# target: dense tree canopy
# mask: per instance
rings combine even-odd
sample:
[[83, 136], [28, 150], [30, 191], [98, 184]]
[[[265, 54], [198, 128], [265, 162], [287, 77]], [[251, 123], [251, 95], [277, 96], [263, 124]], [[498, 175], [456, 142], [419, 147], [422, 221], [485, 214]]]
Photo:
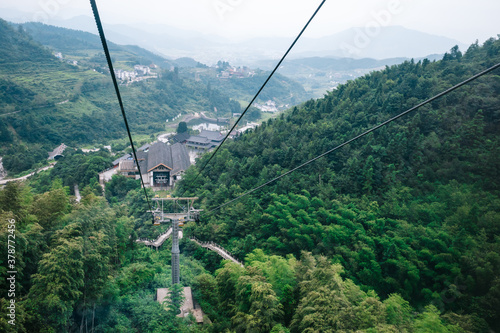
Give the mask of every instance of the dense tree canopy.
[[[341, 264], [347, 278], [364, 292], [375, 291], [380, 299], [368, 297], [372, 311], [396, 294], [412, 306], [423, 311], [418, 332], [438, 313], [446, 313], [443, 331], [452, 330], [445, 325], [460, 325], [481, 333], [488, 324], [497, 330], [500, 313], [489, 304], [498, 304], [499, 246], [499, 176], [498, 98], [500, 92], [499, 75], [497, 70], [395, 122], [238, 201], [211, 214], [202, 215], [201, 223], [187, 227], [197, 238], [218, 241], [242, 258], [257, 247], [266, 253], [284, 256], [291, 253], [298, 259], [304, 250], [327, 257], [331, 262]], [[500, 61], [500, 41], [492, 38], [481, 46], [474, 44], [463, 54], [455, 47], [439, 61], [408, 61], [347, 83], [318, 100], [311, 100], [225, 145], [193, 184], [196, 169], [187, 174], [177, 193], [199, 196], [204, 208], [210, 210], [326, 151], [496, 63]], [[324, 290], [315, 299], [312, 294], [303, 301], [322, 302], [328, 307], [335, 295]], [[299, 331], [307, 329], [298, 325], [307, 317], [305, 312], [290, 328]], [[368, 314], [365, 320], [383, 326], [389, 323], [373, 321]], [[301, 312], [300, 303], [295, 303], [295, 317]], [[360, 329], [365, 325], [361, 321], [352, 324]], [[352, 302], [352, 307], [363, 306]]]

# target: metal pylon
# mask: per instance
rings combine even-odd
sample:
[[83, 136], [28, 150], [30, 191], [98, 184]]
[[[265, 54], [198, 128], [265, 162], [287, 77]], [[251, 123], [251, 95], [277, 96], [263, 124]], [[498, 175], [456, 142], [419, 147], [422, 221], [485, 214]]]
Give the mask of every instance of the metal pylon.
[[179, 230], [179, 220], [175, 219], [172, 219], [172, 248], [171, 255], [172, 277], [172, 284], [176, 284], [180, 282], [180, 274], [179, 253], [180, 255], [178, 234]]
[[[188, 221], [192, 221], [198, 217], [201, 210], [193, 208], [193, 204], [197, 197], [188, 197], [174, 198], [170, 197], [164, 198], [155, 198], [151, 199], [157, 202], [157, 207], [155, 211], [150, 211], [154, 216], [155, 225], [159, 225], [162, 223], [172, 223], [172, 248], [171, 255], [172, 277], [172, 284], [180, 283], [180, 268], [179, 257], [180, 253], [179, 246], [179, 226]], [[176, 205], [178, 201], [187, 201], [187, 208], [183, 207], [184, 212], [180, 213], [168, 213], [164, 211], [164, 200], [174, 201]], [[160, 207], [160, 200], [161, 202], [161, 210]]]

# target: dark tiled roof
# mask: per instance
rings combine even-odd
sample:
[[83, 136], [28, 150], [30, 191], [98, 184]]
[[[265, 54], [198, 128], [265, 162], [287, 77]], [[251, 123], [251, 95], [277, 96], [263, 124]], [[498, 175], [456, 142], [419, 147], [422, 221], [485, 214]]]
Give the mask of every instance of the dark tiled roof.
[[172, 174], [175, 174], [181, 171], [186, 170], [190, 166], [190, 162], [189, 155], [185, 146], [184, 146], [179, 143], [177, 143], [171, 146], [173, 166]]
[[191, 136], [188, 141], [188, 143], [192, 143], [202, 145], [207, 145], [212, 141], [206, 137], [196, 136]]
[[142, 175], [143, 174], [147, 172], [148, 158], [148, 153], [143, 151], [137, 151], [136, 153], [141, 171]]
[[136, 169], [135, 162], [136, 161], [132, 160], [127, 159], [125, 160], [120, 161], [119, 166], [119, 170], [122, 171], [132, 171]]
[[224, 139], [224, 135], [217, 131], [214, 131], [202, 130], [200, 134], [199, 133], [199, 137], [204, 137], [210, 140], [211, 141], [219, 142], [223, 140]]
[[[189, 155], [185, 146], [179, 143], [172, 145], [168, 145], [162, 142], [157, 142], [151, 145], [148, 152], [140, 151], [136, 152], [142, 174], [145, 174], [160, 165], [163, 165], [171, 169], [172, 175], [187, 169], [191, 165]], [[131, 170], [135, 169], [135, 162], [131, 159], [125, 159], [123, 157], [118, 160], [123, 160], [120, 164], [120, 169]]]
[[170, 146], [162, 142], [157, 142], [150, 146], [148, 153], [147, 170], [141, 170], [143, 173], [147, 171], [148, 173], [152, 169], [162, 164], [172, 169], [173, 169], [172, 152]]
[[183, 132], [185, 133], [179, 133], [172, 137], [170, 141], [173, 143], [182, 143], [188, 140], [190, 136], [187, 132]]
[[112, 162], [114, 166], [115, 165], [118, 165], [121, 160], [127, 159], [131, 157], [131, 155], [129, 154], [127, 154], [119, 158]]

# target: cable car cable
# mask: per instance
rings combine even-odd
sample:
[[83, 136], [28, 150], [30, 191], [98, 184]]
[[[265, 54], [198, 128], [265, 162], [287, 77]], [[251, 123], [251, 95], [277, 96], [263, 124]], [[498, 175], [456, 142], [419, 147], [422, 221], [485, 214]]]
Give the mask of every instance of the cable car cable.
[[[311, 22], [324, 4], [326, 0], [323, 0], [311, 17], [295, 39], [288, 49], [277, 64], [273, 70], [252, 99], [243, 112], [229, 131], [221, 143], [216, 149], [207, 162], [203, 166], [191, 182], [187, 188], [191, 187], [213, 158], [216, 155], [220, 148], [225, 142], [229, 136], [236, 127], [242, 118], [256, 99], [278, 69], [288, 54], [297, 42]], [[186, 190], [185, 191], [181, 194], [184, 194]]]
[[497, 64], [469, 78], [423, 102], [401, 113], [394, 117], [387, 120], [380, 124], [375, 126], [359, 135], [347, 141], [324, 153], [323, 153], [283, 174], [270, 180], [263, 184], [250, 190], [239, 196], [207, 212], [207, 213], [211, 213], [242, 198], [247, 195], [272, 183], [279, 179], [284, 177], [305, 166], [337, 150], [354, 141], [359, 139], [376, 130], [384, 126], [433, 101], [457, 89], [462, 86], [467, 84], [484, 75], [500, 67], [500, 63]]
[[[128, 123], [125, 112], [124, 107], [112, 63], [109, 51], [105, 37], [99, 14], [96, 4], [95, 0], [90, 0], [91, 5], [94, 16], [107, 61], [109, 69], [112, 79], [125, 125], [127, 131], [133, 154], [135, 162], [137, 166], [141, 181], [145, 196], [151, 212], [153, 211], [150, 199], [147, 193], [141, 171], [133, 141]], [[153, 218], [153, 224], [154, 222], [154, 216]]]

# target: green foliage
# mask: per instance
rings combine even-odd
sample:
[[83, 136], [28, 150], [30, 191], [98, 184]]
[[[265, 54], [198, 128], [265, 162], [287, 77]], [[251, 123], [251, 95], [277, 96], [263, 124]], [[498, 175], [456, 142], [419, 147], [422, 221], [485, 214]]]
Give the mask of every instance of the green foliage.
[[23, 218], [27, 217], [33, 197], [29, 189], [21, 183], [15, 182], [8, 182], [5, 186], [0, 192], [0, 211], [13, 213], [12, 214], [16, 217], [18, 221], [22, 223]]
[[3, 160], [3, 164], [5, 169], [10, 171], [15, 174], [19, 173], [26, 170], [30, 169], [37, 164], [45, 162], [48, 156], [48, 151], [47, 146], [43, 146], [39, 144], [36, 144], [28, 146], [24, 144], [12, 144], [5, 152], [5, 156]]
[[[55, 166], [50, 171], [48, 179], [53, 180], [59, 178], [62, 182], [63, 186], [67, 186], [72, 192], [75, 185], [79, 185], [79, 189], [84, 189], [88, 185], [95, 189], [99, 177], [99, 173], [111, 167], [113, 158], [107, 150], [101, 150], [97, 152], [88, 153], [84, 153], [80, 150], [74, 151], [68, 148], [65, 152], [65, 156], [59, 160]], [[44, 176], [43, 176], [34, 182], [34, 186], [43, 190]], [[102, 195], [102, 188], [101, 191], [94, 194], [98, 195]], [[124, 193], [121, 192], [118, 194], [124, 196]], [[129, 183], [128, 187], [132, 187]], [[116, 191], [121, 191], [117, 189]]]
[[127, 293], [137, 289], [147, 288], [152, 281], [154, 276], [154, 271], [148, 264], [144, 263], [133, 263], [123, 270], [121, 274], [117, 279], [118, 286], [119, 286], [122, 293]]
[[387, 315], [387, 323], [399, 327], [404, 327], [408, 328], [412, 320], [413, 315], [412, 312], [413, 310], [408, 301], [407, 301], [397, 294], [392, 294], [383, 302], [385, 306]]
[[260, 119], [261, 117], [261, 112], [258, 108], [251, 106], [247, 112], [246, 116], [245, 114], [245, 119], [249, 121], [256, 121]]
[[439, 316], [441, 312], [431, 305], [427, 306], [425, 310], [415, 322], [415, 328], [414, 332], [418, 333], [433, 332], [441, 333], [456, 332], [462, 332], [459, 327], [455, 327], [444, 324]]
[[239, 277], [243, 275], [244, 269], [238, 265], [230, 262], [226, 262], [223, 268], [219, 269], [216, 273], [217, 289], [218, 298], [221, 308], [226, 314], [231, 316], [235, 314], [237, 310], [236, 297], [238, 292], [237, 285]]
[[183, 292], [184, 288], [179, 284], [175, 284], [170, 287], [170, 293], [168, 299], [165, 300], [163, 304], [167, 309], [167, 311], [172, 317], [176, 316], [181, 313], [181, 309], [182, 305], [184, 302]]
[[[243, 311], [238, 311], [232, 319], [238, 331], [253, 332], [268, 332], [282, 316], [282, 307], [272, 288], [271, 284], [261, 281], [246, 278], [241, 276], [238, 282], [240, 291], [238, 296], [244, 298], [249, 297], [239, 302], [245, 303], [249, 303], [249, 308]], [[249, 295], [247, 294], [249, 290]]]
[[348, 331], [372, 327], [384, 322], [384, 306], [372, 292], [365, 293], [350, 280], [342, 281], [340, 274], [342, 269], [338, 266], [332, 266], [324, 257], [314, 258], [305, 253], [297, 272], [301, 278], [300, 287], [301, 297], [291, 325], [292, 332], [332, 332], [338, 330], [344, 330]]
[[122, 307], [125, 311], [126, 316], [129, 318], [135, 331], [148, 332], [179, 332], [176, 318], [168, 312], [164, 310], [162, 306], [157, 302], [155, 302], [151, 296], [142, 294], [137, 295], [132, 295], [123, 299]]
[[83, 293], [79, 290], [84, 286], [83, 253], [82, 237], [77, 237], [70, 240], [66, 239], [60, 239], [60, 244], [55, 247], [48, 253], [44, 254], [43, 259], [40, 261], [38, 273], [33, 276], [33, 286], [30, 291], [28, 303], [32, 303], [35, 308], [37, 313], [41, 314], [47, 324], [52, 326], [60, 330], [66, 330], [70, 324], [70, 319], [73, 312], [73, 308]]
[[123, 200], [129, 191], [140, 188], [140, 181], [133, 179], [120, 175], [114, 175], [111, 180], [112, 181], [107, 182], [106, 187], [106, 198], [111, 202], [119, 202]]
[[188, 128], [186, 122], [180, 122], [179, 124], [176, 132], [179, 133], [184, 133], [188, 131]]
[[45, 229], [49, 229], [58, 224], [60, 218], [68, 211], [69, 201], [65, 190], [61, 187], [45, 193], [35, 196], [34, 201], [31, 207], [31, 214], [36, 216], [41, 226]]

